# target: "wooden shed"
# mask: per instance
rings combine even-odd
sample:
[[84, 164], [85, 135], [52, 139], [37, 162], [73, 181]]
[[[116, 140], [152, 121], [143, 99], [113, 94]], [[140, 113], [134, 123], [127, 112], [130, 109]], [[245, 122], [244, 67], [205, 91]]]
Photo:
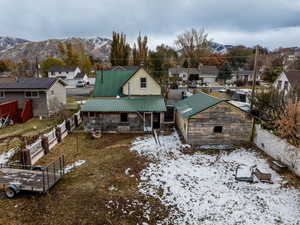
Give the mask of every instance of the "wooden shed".
[[189, 144], [196, 146], [216, 144], [237, 144], [250, 141], [252, 126], [252, 118], [250, 114], [231, 104], [228, 101], [211, 96], [202, 92], [191, 96], [186, 99], [182, 100], [175, 104], [176, 112], [176, 124], [185, 140]]

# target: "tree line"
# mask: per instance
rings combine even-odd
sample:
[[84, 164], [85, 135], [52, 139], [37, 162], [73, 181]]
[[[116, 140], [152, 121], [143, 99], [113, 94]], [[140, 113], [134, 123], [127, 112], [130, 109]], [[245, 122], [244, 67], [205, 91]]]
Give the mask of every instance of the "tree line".
[[[87, 54], [83, 45], [76, 46], [69, 43], [60, 43], [57, 47], [59, 54], [56, 58], [50, 54], [47, 58], [40, 62], [40, 70], [45, 76], [49, 66], [62, 65], [79, 66], [84, 73], [89, 73], [93, 70], [119, 65], [124, 66], [132, 65], [137, 66], [142, 65], [159, 78], [163, 78], [166, 75], [169, 68], [178, 66], [186, 68], [197, 67], [201, 64], [216, 66], [219, 70], [219, 78], [226, 80], [231, 78], [233, 71], [241, 69], [248, 70], [253, 70], [255, 49], [254, 47], [248, 47], [241, 45], [229, 47], [225, 53], [217, 53], [213, 51], [211, 47], [213, 42], [208, 36], [204, 29], [190, 29], [179, 34], [176, 38], [174, 47], [163, 44], [159, 45], [153, 50], [149, 49], [147, 36], [138, 35], [134, 43], [131, 47], [126, 38], [126, 34], [122, 33], [112, 32], [112, 38], [110, 56], [108, 61], [103, 61], [95, 59]], [[260, 67], [264, 66], [263, 79], [270, 82], [274, 81], [283, 69], [285, 59], [282, 53], [286, 53], [286, 49], [281, 48], [271, 51], [259, 45], [259, 53], [258, 64]], [[20, 76], [32, 76], [37, 69], [35, 62], [31, 62], [25, 58], [16, 63], [8, 59], [0, 59], [0, 72], [9, 71], [15, 75]], [[300, 57], [288, 66], [288, 68], [295, 69], [300, 69]]]

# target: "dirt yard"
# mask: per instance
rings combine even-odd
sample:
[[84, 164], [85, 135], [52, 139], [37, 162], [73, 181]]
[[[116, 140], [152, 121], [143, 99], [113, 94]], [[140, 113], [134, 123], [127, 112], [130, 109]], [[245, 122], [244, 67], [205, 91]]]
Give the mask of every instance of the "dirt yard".
[[[281, 175], [270, 169], [268, 162], [269, 158], [256, 149], [251, 149], [247, 146], [235, 148], [228, 150], [207, 150], [195, 151], [182, 144], [176, 132], [165, 136], [160, 136], [161, 146], [156, 145], [153, 137], [129, 134], [105, 135], [97, 140], [78, 130], [66, 138], [37, 164], [46, 165], [64, 153], [66, 166], [72, 169], [52, 188], [48, 194], [42, 195], [27, 193], [21, 193], [14, 199], [7, 199], [4, 194], [0, 195], [0, 224], [11, 225], [89, 225], [131, 225], [180, 224], [234, 225], [238, 224], [291, 225], [298, 225], [300, 221], [298, 215], [300, 198], [299, 179], [289, 173]], [[242, 165], [257, 165], [261, 170], [272, 174], [273, 184], [236, 182], [234, 176], [237, 166]], [[71, 168], [71, 164], [81, 162], [75, 167]]]
[[[51, 152], [41, 160], [38, 164], [45, 165], [63, 153], [67, 164], [80, 160], [85, 160], [86, 162], [80, 166], [74, 168], [64, 176], [62, 180], [53, 187], [47, 195], [33, 195], [29, 193], [21, 193], [15, 199], [9, 200], [2, 194], [0, 198], [0, 224], [11, 225], [45, 225], [102, 224], [141, 224], [145, 221], [150, 221], [150, 224], [156, 224], [157, 219], [163, 219], [167, 215], [165, 207], [161, 206], [158, 200], [144, 195], [138, 192], [139, 176], [140, 171], [146, 167], [148, 161], [144, 158], [131, 151], [128, 150], [131, 142], [136, 135], [105, 135], [100, 139], [96, 140], [83, 133], [76, 133], [65, 138], [62, 143], [57, 145]], [[148, 218], [145, 218], [145, 212], [149, 210]], [[118, 201], [118, 205], [113, 204]]]

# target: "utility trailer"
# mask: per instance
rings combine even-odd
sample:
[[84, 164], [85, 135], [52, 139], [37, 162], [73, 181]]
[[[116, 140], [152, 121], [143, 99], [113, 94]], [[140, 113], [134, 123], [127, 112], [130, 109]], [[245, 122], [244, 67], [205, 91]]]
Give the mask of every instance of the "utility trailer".
[[35, 167], [29, 166], [24, 166], [12, 164], [0, 164], [0, 187], [5, 193], [8, 198], [13, 198], [21, 191], [28, 191], [41, 193], [45, 193], [59, 181], [64, 174], [64, 155], [55, 160], [46, 167], [36, 166]]

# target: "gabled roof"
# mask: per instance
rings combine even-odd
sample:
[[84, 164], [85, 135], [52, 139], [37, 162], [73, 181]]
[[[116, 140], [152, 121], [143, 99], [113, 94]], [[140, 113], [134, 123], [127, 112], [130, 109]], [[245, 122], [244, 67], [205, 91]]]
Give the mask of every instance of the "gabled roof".
[[95, 88], [92, 95], [94, 97], [116, 97], [117, 95], [121, 95], [122, 87], [135, 73], [138, 69], [139, 68], [132, 70], [105, 70], [97, 71], [96, 74], [97, 74], [96, 79]]
[[79, 74], [78, 72], [74, 78], [75, 79], [80, 79], [84, 78], [85, 74], [84, 72], [79, 72]]
[[172, 74], [186, 73], [189, 74], [197, 74], [201, 75], [202, 74], [217, 75], [219, 71], [216, 66], [203, 65], [198, 68], [170, 68], [169, 71]]
[[112, 66], [111, 70], [138, 70], [139, 68], [139, 66]]
[[58, 79], [64, 86], [66, 85], [65, 82], [58, 78], [19, 78], [14, 81], [15, 82], [4, 83], [0, 83], [0, 89], [49, 89]]
[[200, 92], [189, 97], [176, 103], [175, 107], [180, 114], [181, 114], [183, 118], [188, 118], [200, 112], [205, 110], [210, 107], [224, 101], [226, 101], [206, 94], [202, 92]]
[[90, 99], [82, 106], [81, 111], [84, 112], [148, 112], [152, 112], [154, 111], [159, 112], [166, 111], [165, 103], [163, 97], [159, 96], [130, 96], [132, 97], [110, 98], [96, 98]]
[[287, 78], [293, 87], [296, 84], [300, 84], [300, 70], [291, 70], [289, 71], [284, 71], [285, 74]]
[[77, 66], [52, 66], [48, 68], [48, 72], [72, 72], [76, 70]]

